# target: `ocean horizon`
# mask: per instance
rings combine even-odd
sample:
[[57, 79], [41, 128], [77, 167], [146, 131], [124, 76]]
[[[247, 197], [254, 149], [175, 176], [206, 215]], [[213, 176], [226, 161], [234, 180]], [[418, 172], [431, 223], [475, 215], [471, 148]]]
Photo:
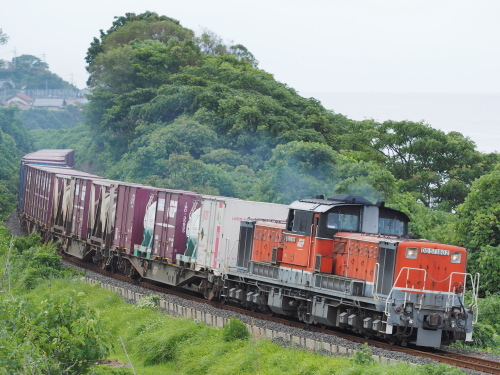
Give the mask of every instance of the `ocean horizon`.
[[305, 92], [299, 94], [304, 97], [312, 97], [320, 101], [325, 108], [344, 115], [349, 118], [355, 120], [373, 119], [378, 122], [383, 122], [388, 120], [399, 121], [407, 120], [417, 122], [423, 122], [434, 128], [445, 132], [458, 131], [475, 142], [477, 150], [484, 153], [496, 152], [500, 151], [500, 93], [400, 93], [378, 92]]

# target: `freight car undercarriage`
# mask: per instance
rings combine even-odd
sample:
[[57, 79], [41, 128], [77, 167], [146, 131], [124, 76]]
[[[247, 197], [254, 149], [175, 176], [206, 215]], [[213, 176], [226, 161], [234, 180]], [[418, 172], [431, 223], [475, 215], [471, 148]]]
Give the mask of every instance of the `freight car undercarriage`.
[[206, 271], [197, 271], [185, 267], [172, 264], [165, 260], [161, 261], [131, 255], [119, 250], [110, 250], [101, 247], [97, 244], [89, 244], [76, 239], [72, 239], [67, 237], [57, 236], [53, 239], [58, 240], [61, 245], [62, 250], [67, 254], [97, 265], [101, 268], [112, 272], [122, 274], [132, 279], [145, 279], [173, 286], [182, 286], [191, 284], [196, 285], [198, 291], [208, 299], [214, 298], [214, 290], [217, 291], [217, 286], [213, 283], [208, 281], [209, 277], [213, 281], [213, 275], [209, 276]]

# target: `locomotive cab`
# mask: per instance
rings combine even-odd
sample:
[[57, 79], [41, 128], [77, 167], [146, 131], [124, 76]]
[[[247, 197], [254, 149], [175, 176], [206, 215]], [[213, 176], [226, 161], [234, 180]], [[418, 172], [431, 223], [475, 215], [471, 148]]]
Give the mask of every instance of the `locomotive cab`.
[[[332, 239], [337, 232], [344, 232], [378, 234], [398, 236], [408, 236], [408, 224], [410, 220], [407, 215], [400, 211], [386, 207], [383, 202], [372, 203], [361, 196], [341, 194], [327, 199], [317, 199], [301, 200], [293, 203], [290, 207], [286, 227], [287, 232], [310, 236], [314, 229], [315, 237]], [[312, 217], [318, 218], [315, 222]]]

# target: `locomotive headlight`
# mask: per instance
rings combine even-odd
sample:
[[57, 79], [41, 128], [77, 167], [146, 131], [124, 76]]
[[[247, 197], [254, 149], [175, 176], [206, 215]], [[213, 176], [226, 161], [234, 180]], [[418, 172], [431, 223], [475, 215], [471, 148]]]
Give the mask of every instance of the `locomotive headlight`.
[[453, 252], [451, 255], [451, 263], [460, 263], [461, 261], [461, 253], [459, 252]]
[[412, 247], [408, 247], [406, 250], [406, 258], [411, 259], [416, 259], [417, 257], [418, 252], [417, 248]]

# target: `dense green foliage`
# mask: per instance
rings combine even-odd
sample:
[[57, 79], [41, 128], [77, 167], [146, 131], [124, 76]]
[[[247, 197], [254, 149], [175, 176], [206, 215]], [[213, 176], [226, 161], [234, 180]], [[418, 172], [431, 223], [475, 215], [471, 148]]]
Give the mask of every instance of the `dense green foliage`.
[[110, 349], [104, 323], [94, 309], [90, 308], [75, 292], [68, 291], [56, 295], [45, 292], [43, 300], [30, 302], [24, 299], [5, 299], [0, 305], [0, 361], [1, 373], [51, 374], [85, 374], [98, 359], [107, 357]]
[[32, 141], [26, 129], [23, 125], [19, 117], [19, 110], [13, 106], [8, 108], [0, 108], [0, 219], [2, 219], [13, 210], [16, 204], [19, 176], [19, 162], [21, 157], [32, 149]]
[[29, 110], [21, 111], [20, 114], [23, 125], [30, 130], [37, 129], [56, 129], [73, 128], [82, 123], [83, 119], [81, 110], [76, 106], [70, 105], [64, 110], [60, 111], [56, 111], [43, 108], [34, 108]]

